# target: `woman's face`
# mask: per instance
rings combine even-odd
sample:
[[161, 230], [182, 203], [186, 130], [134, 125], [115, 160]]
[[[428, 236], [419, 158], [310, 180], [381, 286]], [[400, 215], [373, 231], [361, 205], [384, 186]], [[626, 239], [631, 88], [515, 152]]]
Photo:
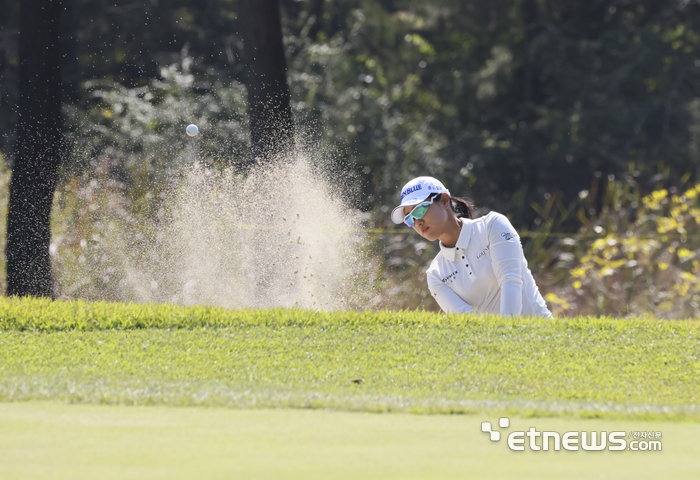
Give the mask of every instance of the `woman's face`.
[[[413, 229], [426, 239], [430, 241], [435, 241], [441, 236], [445, 228], [452, 213], [450, 208], [448, 195], [442, 194], [439, 200], [433, 201], [425, 215], [420, 219], [416, 219]], [[404, 216], [409, 214], [415, 207], [403, 207]]]

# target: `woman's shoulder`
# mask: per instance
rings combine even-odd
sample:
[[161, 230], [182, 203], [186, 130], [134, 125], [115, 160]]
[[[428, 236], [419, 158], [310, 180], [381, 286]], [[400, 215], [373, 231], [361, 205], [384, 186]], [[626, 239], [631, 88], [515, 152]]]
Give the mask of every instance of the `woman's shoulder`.
[[481, 220], [485, 222], [502, 221], [503, 220], [508, 221], [507, 217], [504, 215], [500, 213], [495, 211], [491, 211], [478, 219]]
[[512, 225], [509, 219], [504, 215], [498, 212], [492, 211], [487, 214], [472, 221], [480, 223], [487, 228], [494, 226], [510, 226]]
[[439, 251], [433, 259], [430, 264], [426, 271], [428, 276], [433, 275], [438, 275], [442, 268], [442, 264], [445, 259], [444, 258], [442, 251]]

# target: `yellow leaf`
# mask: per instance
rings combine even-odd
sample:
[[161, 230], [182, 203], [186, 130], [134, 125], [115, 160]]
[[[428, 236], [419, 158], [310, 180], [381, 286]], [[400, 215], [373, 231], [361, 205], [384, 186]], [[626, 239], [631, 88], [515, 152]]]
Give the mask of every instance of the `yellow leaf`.
[[663, 189], [652, 192], [652, 196], [657, 202], [663, 199], [668, 195], [668, 191], [666, 189]]
[[598, 239], [594, 241], [591, 248], [597, 250], [602, 248], [606, 246], [607, 244], [607, 240], [605, 239]]
[[682, 261], [686, 258], [691, 257], [695, 254], [693, 252], [685, 248], [682, 248], [678, 250], [678, 256]]
[[674, 218], [663, 217], [659, 222], [656, 230], [660, 233], [666, 233], [678, 227], [678, 224]]
[[585, 277], [586, 272], [585, 269], [581, 268], [575, 268], [571, 273], [571, 275], [575, 278], [581, 278]]
[[610, 268], [615, 269], [619, 268], [620, 267], [624, 264], [628, 262], [627, 261], [626, 259], [620, 259], [622, 260], [611, 261], [609, 265]]

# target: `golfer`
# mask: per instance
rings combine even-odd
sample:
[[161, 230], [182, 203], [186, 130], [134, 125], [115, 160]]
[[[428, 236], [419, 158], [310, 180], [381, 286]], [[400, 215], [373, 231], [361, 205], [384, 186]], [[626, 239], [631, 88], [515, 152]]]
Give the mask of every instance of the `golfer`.
[[439, 240], [440, 251], [426, 272], [429, 290], [443, 311], [450, 313], [488, 313], [504, 315], [552, 317], [528, 267], [517, 232], [504, 215], [492, 212], [481, 218], [473, 219], [473, 206], [466, 200], [451, 196], [449, 192], [440, 181], [432, 177], [423, 176], [413, 179], [403, 187], [399, 206], [392, 211], [392, 220], [397, 224], [404, 223], [429, 241]]

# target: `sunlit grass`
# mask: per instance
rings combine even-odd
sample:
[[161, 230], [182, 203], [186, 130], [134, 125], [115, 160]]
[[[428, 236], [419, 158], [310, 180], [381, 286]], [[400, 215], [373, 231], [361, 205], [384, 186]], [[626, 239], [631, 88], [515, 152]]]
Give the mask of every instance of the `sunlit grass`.
[[511, 429], [526, 429], [534, 426], [540, 431], [657, 431], [662, 433], [663, 450], [652, 452], [579, 451], [511, 452], [504, 441], [491, 442], [487, 434], [481, 432], [481, 421], [496, 419], [485, 415], [381, 415], [320, 410], [133, 407], [58, 404], [50, 402], [0, 403], [0, 476], [3, 480], [54, 479], [58, 480], [107, 479], [219, 479], [242, 478], [273, 479], [455, 479], [582, 480], [596, 478], [633, 479], [681, 479], [698, 478], [697, 448], [695, 440], [700, 432], [700, 424], [617, 420], [511, 417]]
[[466, 413], [486, 411], [506, 411], [523, 415], [625, 418], [699, 419], [697, 394], [700, 390], [700, 345], [697, 322], [583, 317], [571, 319], [524, 319], [493, 316], [447, 316], [423, 312], [318, 312], [299, 310], [228, 310], [215, 308], [73, 302], [10, 298], [0, 300], [0, 400], [34, 399], [92, 403], [324, 408], [366, 411], [399, 411], [421, 413]]

